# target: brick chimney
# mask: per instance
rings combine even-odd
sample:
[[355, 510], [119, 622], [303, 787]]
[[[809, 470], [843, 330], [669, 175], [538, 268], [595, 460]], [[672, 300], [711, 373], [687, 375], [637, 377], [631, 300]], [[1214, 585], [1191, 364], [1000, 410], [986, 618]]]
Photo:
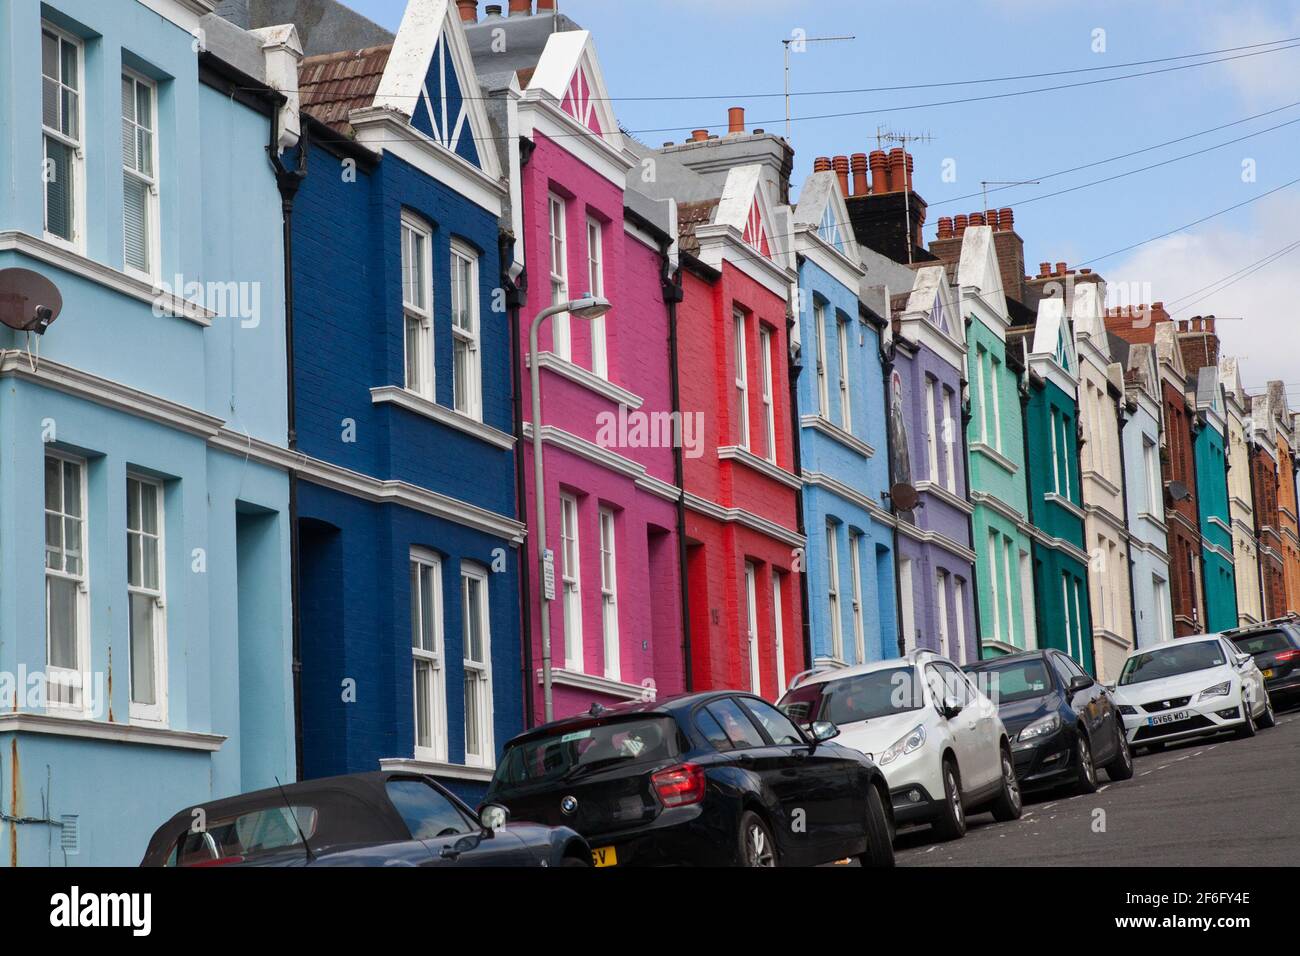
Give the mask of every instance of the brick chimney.
[[1154, 344], [1156, 336], [1156, 328], [1159, 324], [1171, 321], [1169, 314], [1164, 307], [1163, 301], [1157, 301], [1150, 304], [1111, 307], [1106, 309], [1105, 322], [1107, 331], [1112, 333], [1132, 344]]
[[922, 236], [927, 206], [923, 198], [915, 192], [912, 171], [914, 167], [913, 157], [903, 148], [895, 148], [888, 152], [879, 149], [852, 155], [853, 189], [848, 191], [846, 177], [842, 177], [849, 212], [857, 240], [863, 245], [897, 262], [908, 263], [910, 249], [912, 262], [932, 262], [933, 258], [924, 247]]
[[940, 260], [949, 264], [959, 262], [963, 235], [969, 226], [988, 225], [993, 229], [994, 248], [998, 258], [1001, 282], [1007, 297], [1024, 302], [1024, 276], [1023, 241], [1015, 231], [1013, 210], [1009, 206], [994, 210], [982, 210], [939, 219], [938, 237], [930, 244], [929, 251]]
[[[707, 130], [694, 130], [690, 139], [680, 145], [664, 147], [664, 151], [720, 189], [732, 168], [756, 164], [764, 169], [762, 175], [781, 203], [788, 203], [790, 196], [790, 179], [793, 169], [793, 149], [784, 138], [758, 129], [746, 132], [743, 108], [733, 107], [728, 110], [728, 134], [724, 136], [709, 135]], [[539, 0], [537, 9], [540, 14], [544, 0]]]
[[1217, 367], [1220, 353], [1220, 342], [1215, 326], [1215, 317], [1211, 315], [1177, 321], [1177, 337], [1184, 361], [1190, 377], [1195, 376], [1200, 368], [1208, 365]]

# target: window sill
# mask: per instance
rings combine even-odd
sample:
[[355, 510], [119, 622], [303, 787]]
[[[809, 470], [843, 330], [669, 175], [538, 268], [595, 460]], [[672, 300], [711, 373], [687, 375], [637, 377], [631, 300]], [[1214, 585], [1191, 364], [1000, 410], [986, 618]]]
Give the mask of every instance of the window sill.
[[504, 450], [512, 450], [515, 444], [514, 437], [465, 414], [446, 407], [399, 386], [384, 386], [371, 389], [372, 404], [389, 403], [421, 416], [458, 430]]
[[[578, 688], [628, 700], [655, 700], [655, 687], [630, 684], [566, 668], [552, 668], [552, 684]], [[543, 678], [543, 670], [539, 669], [535, 673], [539, 684]]]
[[874, 448], [868, 443], [859, 439], [850, 432], [835, 424], [820, 414], [800, 416], [800, 427], [811, 429], [819, 432], [850, 449], [865, 458], [871, 458], [875, 452]]
[[1085, 512], [1071, 501], [1060, 494], [1056, 492], [1046, 492], [1043, 496], [1045, 502], [1055, 504], [1072, 515], [1081, 520], [1085, 520]]
[[983, 455], [998, 465], [1010, 474], [1016, 474], [1020, 467], [993, 447], [983, 442], [972, 442], [969, 447], [970, 451]]
[[129, 744], [156, 746], [210, 752], [218, 751], [227, 738], [223, 735], [176, 730], [140, 724], [122, 724], [90, 719], [75, 714], [63, 715], [26, 712], [0, 713], [0, 733], [38, 733]]
[[786, 486], [797, 490], [803, 488], [799, 478], [770, 460], [758, 456], [746, 449], [736, 446], [721, 446], [717, 452], [719, 460], [734, 460], [765, 476]]
[[412, 758], [381, 758], [379, 762], [380, 770], [418, 773], [438, 777], [446, 777], [481, 782], [487, 782], [491, 780], [495, 770], [494, 766], [475, 766], [461, 765], [440, 761], [431, 761]]
[[[616, 404], [625, 406], [630, 410], [640, 409], [644, 402], [642, 397], [617, 385], [570, 361], [562, 358], [549, 350], [537, 354], [537, 363], [539, 370], [548, 370], [603, 397]], [[531, 367], [531, 356], [525, 356], [525, 367]]]

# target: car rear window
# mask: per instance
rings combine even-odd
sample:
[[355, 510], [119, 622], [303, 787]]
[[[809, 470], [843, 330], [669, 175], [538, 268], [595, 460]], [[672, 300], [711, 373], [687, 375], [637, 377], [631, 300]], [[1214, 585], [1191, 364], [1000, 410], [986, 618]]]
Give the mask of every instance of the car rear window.
[[647, 762], [675, 757], [680, 751], [675, 720], [665, 715], [578, 726], [543, 737], [524, 740], [508, 748], [494, 777], [493, 790], [503, 787], [525, 787], [574, 777], [599, 768], [623, 762]]
[[1272, 630], [1247, 633], [1232, 638], [1233, 643], [1244, 653], [1256, 655], [1290, 649], [1292, 646], [1286, 634], [1280, 630]]
[[237, 816], [214, 820], [195, 819], [196, 828], [184, 834], [166, 862], [166, 866], [187, 866], [206, 865], [218, 860], [247, 859], [293, 847], [301, 847], [303, 834], [310, 841], [316, 830], [319, 814], [315, 807], [281, 805], [246, 812]]

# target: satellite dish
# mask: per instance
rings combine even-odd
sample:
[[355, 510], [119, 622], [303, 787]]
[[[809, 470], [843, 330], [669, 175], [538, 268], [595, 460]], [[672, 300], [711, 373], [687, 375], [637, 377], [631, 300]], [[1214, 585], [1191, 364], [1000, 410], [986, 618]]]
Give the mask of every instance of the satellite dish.
[[1174, 480], [1169, 483], [1168, 488], [1169, 494], [1171, 499], [1176, 502], [1190, 500], [1191, 494], [1187, 486], [1182, 482]]
[[43, 334], [48, 327], [60, 314], [63, 304], [61, 295], [54, 283], [39, 273], [26, 269], [12, 268], [0, 270], [0, 322], [16, 330]]
[[919, 495], [913, 484], [900, 482], [891, 486], [889, 495], [896, 511], [907, 512], [914, 510], [918, 502]]

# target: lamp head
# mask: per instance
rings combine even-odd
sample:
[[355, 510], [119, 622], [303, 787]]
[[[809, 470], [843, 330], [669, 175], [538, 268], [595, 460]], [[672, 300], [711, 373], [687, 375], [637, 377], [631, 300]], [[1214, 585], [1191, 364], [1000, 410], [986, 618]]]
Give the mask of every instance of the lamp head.
[[611, 304], [606, 298], [588, 293], [581, 297], [570, 301], [568, 310], [569, 314], [585, 320], [592, 320], [602, 317], [610, 310]]

